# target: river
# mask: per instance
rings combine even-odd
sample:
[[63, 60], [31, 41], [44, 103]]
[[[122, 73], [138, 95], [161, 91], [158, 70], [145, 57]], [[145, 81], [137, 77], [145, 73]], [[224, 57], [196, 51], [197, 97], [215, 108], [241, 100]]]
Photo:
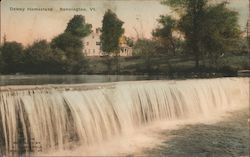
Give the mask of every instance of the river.
[[138, 75], [0, 75], [0, 86], [7, 85], [33, 85], [54, 84], [69, 84], [90, 83], [98, 83], [111, 82], [126, 81], [147, 80], [163, 80], [168, 78], [165, 76], [158, 76]]
[[145, 76], [66, 76], [38, 76], [2, 76], [0, 90], [0, 153], [10, 155], [17, 154], [55, 156], [68, 155], [102, 156], [113, 155], [132, 155], [172, 156], [176, 157], [183, 156], [239, 156], [247, 154], [247, 123], [249, 99], [249, 78], [227, 78], [205, 79], [173, 80], [165, 80], [161, 78], [154, 79]]

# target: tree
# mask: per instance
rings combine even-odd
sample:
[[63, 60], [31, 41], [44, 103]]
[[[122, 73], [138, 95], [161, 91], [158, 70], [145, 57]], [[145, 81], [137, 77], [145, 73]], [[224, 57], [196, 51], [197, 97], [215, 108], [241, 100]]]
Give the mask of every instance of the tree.
[[180, 26], [180, 30], [184, 33], [186, 40], [187, 48], [195, 58], [195, 64], [196, 68], [198, 68], [201, 55], [201, 50], [199, 46], [200, 38], [200, 32], [202, 32], [202, 26], [204, 18], [204, 13], [207, 2], [207, 0], [176, 0], [178, 1], [170, 0], [166, 0], [165, 3], [175, 8], [179, 11], [181, 7], [181, 9], [185, 12], [181, 17], [179, 25]]
[[[206, 11], [204, 17], [205, 15], [206, 20], [204, 20], [204, 32], [202, 36], [203, 36], [201, 43], [201, 47], [204, 47], [205, 53], [206, 56], [209, 57], [210, 63], [210, 65], [214, 65], [217, 66], [218, 62], [217, 62], [219, 57], [223, 54], [229, 51], [235, 47], [238, 47], [237, 43], [240, 41], [240, 34], [241, 32], [238, 23], [237, 13], [226, 8], [226, 3], [221, 3], [221, 4], [213, 6], [209, 6]], [[214, 18], [216, 17], [221, 17], [219, 18]], [[209, 26], [210, 27], [205, 27], [205, 26]]]
[[77, 58], [80, 53], [82, 53], [83, 45], [83, 43], [79, 37], [75, 36], [70, 33], [63, 33], [52, 39], [51, 44], [52, 48], [56, 49], [57, 48], [58, 48], [64, 51], [66, 56], [69, 58]]
[[176, 54], [177, 40], [177, 39], [174, 35], [174, 31], [176, 30], [177, 24], [176, 20], [175, 20], [170, 16], [164, 16], [162, 14], [158, 20], [158, 24], [159, 22], [160, 26], [154, 30], [153, 31], [152, 33], [154, 37], [158, 38], [158, 39], [168, 50], [172, 51], [174, 55]]
[[219, 54], [226, 51], [226, 49], [231, 43], [227, 41], [231, 41], [237, 37], [239, 33], [239, 27], [237, 23], [237, 16], [236, 12], [227, 9], [224, 2], [217, 4], [208, 3], [208, 0], [164, 0], [163, 3], [169, 5], [179, 13], [180, 19], [178, 23], [179, 30], [184, 34], [186, 42], [187, 51], [191, 52], [195, 59], [195, 65], [198, 69], [201, 60], [207, 53], [210, 56], [215, 56], [215, 58], [218, 58]]
[[91, 25], [86, 23], [83, 16], [79, 15], [75, 15], [69, 22], [65, 31], [65, 32], [59, 35], [52, 39], [51, 43], [49, 43], [45, 40], [40, 40], [36, 41], [24, 49], [20, 43], [14, 42], [6, 42], [6, 36], [4, 36], [4, 41], [3, 45], [0, 45], [0, 72], [9, 73], [15, 73], [19, 72], [30, 73], [65, 73], [72, 73], [76, 74], [83, 73], [86, 68], [86, 61], [84, 55], [82, 51], [83, 47], [82, 38], [90, 34], [91, 30]]
[[127, 37], [125, 35], [125, 39], [126, 43], [129, 47], [133, 47], [134, 46], [134, 42], [133, 38]]
[[3, 66], [2, 53], [2, 46], [0, 44], [0, 74], [1, 74], [3, 70]]
[[65, 69], [66, 73], [81, 73], [83, 72], [85, 67], [86, 67], [86, 61], [84, 57], [84, 55], [82, 51], [83, 47], [83, 44], [80, 38], [71, 34], [72, 33], [63, 33], [51, 40], [51, 46], [53, 50], [54, 51], [59, 51], [63, 52], [63, 55], [65, 59]]
[[[102, 33], [100, 37], [101, 41], [101, 47], [102, 51], [108, 55], [108, 56], [113, 55], [116, 57], [116, 69], [118, 73], [118, 56], [120, 47], [119, 46], [119, 40], [123, 33], [124, 33], [124, 29], [122, 28], [123, 24], [123, 22], [119, 19], [118, 18], [116, 14], [109, 9], [105, 13], [102, 22], [102, 29], [101, 31]], [[109, 56], [108, 59], [109, 61]]]
[[91, 32], [92, 25], [90, 24], [85, 23], [85, 19], [84, 16], [80, 15], [76, 15], [68, 22], [67, 27], [64, 32], [66, 33], [70, 33], [75, 36], [82, 38], [88, 36]]
[[4, 64], [3, 60], [2, 55], [2, 49], [5, 42], [6, 44], [7, 39], [6, 34], [4, 34], [3, 39], [3, 43], [0, 43], [0, 75], [3, 71]]
[[1, 53], [3, 64], [3, 72], [6, 73], [17, 73], [21, 71], [21, 68], [23, 64], [22, 60], [23, 56], [23, 48], [22, 44], [15, 42], [5, 42], [2, 47], [2, 53]]
[[157, 55], [157, 49], [158, 45], [156, 41], [151, 40], [147, 39], [139, 39], [135, 44], [133, 48], [134, 48], [134, 53], [137, 53], [135, 54], [142, 57], [144, 61], [144, 65], [145, 69], [147, 72], [148, 73], [152, 73], [153, 69], [153, 65], [152, 61], [153, 57]]
[[24, 51], [24, 66], [25, 64], [24, 71], [26, 73], [48, 73], [46, 74], [53, 73], [62, 73], [66, 72], [64, 70], [65, 58], [63, 53], [60, 53], [60, 51], [53, 51], [51, 48], [49, 43], [45, 40], [38, 40], [40, 41], [35, 41], [32, 45], [28, 46]]
[[66, 29], [65, 28], [65, 32], [52, 39], [51, 44], [53, 51], [59, 52], [63, 52], [64, 53], [65, 61], [65, 71], [68, 73], [73, 73], [78, 74], [84, 72], [85, 69], [86, 71], [87, 63], [87, 62], [82, 51], [84, 46], [81, 39], [85, 37], [91, 33], [91, 27], [93, 27], [89, 24], [86, 24], [85, 21], [84, 17], [81, 15], [75, 15], [69, 22]]

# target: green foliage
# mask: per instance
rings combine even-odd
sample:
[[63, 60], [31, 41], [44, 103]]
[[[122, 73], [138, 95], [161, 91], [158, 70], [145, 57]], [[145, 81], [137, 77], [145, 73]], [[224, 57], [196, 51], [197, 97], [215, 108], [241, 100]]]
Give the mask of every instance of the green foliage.
[[72, 73], [77, 74], [82, 73], [86, 70], [87, 66], [87, 62], [82, 51], [84, 45], [83, 44], [81, 38], [85, 37], [91, 33], [91, 27], [93, 27], [89, 24], [86, 24], [85, 21], [84, 17], [81, 15], [75, 15], [69, 22], [65, 31], [65, 32], [52, 39], [51, 44], [53, 50], [64, 54], [62, 55], [64, 59], [63, 64], [64, 62], [64, 69], [66, 73]]
[[202, 40], [202, 35], [205, 33], [203, 29], [208, 26], [203, 25], [205, 19], [204, 14], [207, 3], [207, 0], [188, 0], [186, 4], [186, 13], [181, 17], [179, 25], [180, 30], [184, 33], [186, 41], [187, 51], [191, 53], [190, 54], [194, 56], [196, 65], [195, 63], [196, 68], [200, 67], [199, 66], [199, 62], [202, 56], [202, 52], [203, 50], [200, 46], [201, 38]]
[[1, 52], [2, 50], [1, 54], [3, 62], [3, 73], [16, 73], [21, 71], [23, 55], [23, 48], [22, 44], [15, 42], [5, 42], [3, 46], [2, 47]]
[[203, 6], [204, 7], [208, 2], [208, 0], [163, 0], [161, 3], [169, 6], [173, 8], [174, 9], [185, 9], [185, 11], [191, 11], [191, 10], [195, 12], [201, 10]]
[[128, 46], [133, 47], [134, 46], [134, 42], [133, 39], [129, 38], [130, 37], [125, 37], [126, 42]]
[[157, 37], [159, 36], [166, 37], [170, 36], [171, 37], [173, 36], [173, 32], [176, 27], [176, 20], [175, 20], [170, 16], [163, 16], [162, 14], [158, 20], [158, 23], [162, 26], [153, 31], [153, 35], [157, 36]]
[[152, 58], [158, 54], [157, 51], [157, 47], [159, 46], [157, 42], [152, 40], [144, 39], [139, 39], [135, 44], [133, 48], [134, 48], [134, 51], [135, 55], [141, 56], [143, 58], [144, 62], [144, 67], [145, 67], [147, 72], [150, 73], [151, 73], [153, 69], [152, 68], [153, 64], [152, 62]]
[[164, 0], [160, 3], [173, 7], [174, 8], [178, 8], [182, 7], [183, 8], [187, 7], [187, 4], [189, 0]]
[[[49, 43], [45, 40], [36, 41], [23, 50], [23, 46], [21, 44], [14, 42], [4, 42], [4, 44], [1, 48], [0, 59], [0, 71], [2, 66], [3, 67], [3, 73], [17, 73], [48, 74], [59, 74], [66, 73], [77, 74], [85, 72], [87, 67], [87, 63], [82, 52], [83, 46], [81, 38], [87, 36], [91, 31], [91, 25], [85, 23], [84, 17], [80, 15], [75, 15], [69, 22], [65, 32], [59, 35], [52, 39], [51, 43]], [[3, 66], [2, 65], [3, 61]]]
[[82, 54], [83, 44], [80, 38], [71, 34], [72, 33], [63, 33], [53, 39], [52, 38], [51, 45], [54, 51], [55, 50], [63, 52], [64, 55], [63, 56], [65, 59], [65, 69], [66, 73], [82, 73], [86, 67], [86, 62], [84, 56], [83, 52]]
[[157, 42], [152, 40], [146, 39], [140, 39], [137, 41], [136, 42], [133, 48], [134, 50], [135, 55], [142, 56], [153, 56], [157, 54], [156, 47], [157, 49], [158, 44]]
[[54, 73], [63, 73], [64, 71], [63, 66], [65, 63], [64, 58], [64, 54], [59, 51], [53, 51], [51, 48], [49, 43], [45, 40], [39, 40], [41, 41], [36, 41], [31, 45], [26, 48], [24, 52], [24, 67], [23, 71], [26, 73], [34, 73], [32, 74], [41, 73], [47, 73], [45, 74]]
[[243, 53], [241, 52], [245, 53], [248, 53], [249, 49], [248, 41], [247, 38], [240, 38], [240, 39], [234, 42], [233, 47], [229, 49], [230, 52]]
[[[211, 64], [217, 64], [217, 61], [219, 57], [222, 53], [225, 53], [231, 49], [232, 49], [237, 46], [236, 44], [240, 39], [240, 29], [238, 24], [237, 13], [230, 10], [226, 8], [224, 3], [217, 5], [208, 7], [207, 12], [206, 10], [204, 24], [205, 25], [210, 27], [204, 27], [203, 31], [207, 32], [203, 34], [202, 45], [200, 46], [204, 47], [206, 54], [209, 58], [210, 56]], [[214, 18], [216, 17], [221, 17], [219, 18]]]
[[165, 46], [168, 51], [172, 51], [175, 56], [177, 44], [177, 40], [178, 40], [174, 35], [174, 31], [176, 30], [177, 24], [176, 20], [175, 20], [170, 16], [164, 16], [162, 14], [158, 20], [158, 24], [159, 22], [160, 26], [154, 30], [153, 31], [152, 33], [154, 37], [155, 37]]
[[3, 69], [3, 65], [2, 52], [2, 46], [0, 44], [0, 75], [2, 73]]
[[75, 57], [78, 53], [82, 53], [83, 45], [83, 44], [80, 38], [71, 34], [72, 33], [63, 33], [52, 39], [51, 44], [52, 48], [56, 49], [57, 48], [61, 49], [61, 50], [65, 51], [67, 57]]
[[90, 24], [86, 24], [85, 22], [85, 18], [81, 15], [75, 15], [68, 23], [67, 27], [65, 31], [65, 33], [70, 33], [75, 36], [80, 37], [84, 37], [90, 34], [91, 32], [92, 25]]
[[123, 22], [119, 19], [118, 18], [116, 14], [110, 10], [109, 10], [105, 12], [102, 23], [102, 33], [100, 39], [101, 37], [101, 45], [102, 51], [108, 54], [108, 55], [112, 53], [117, 53], [119, 50], [119, 40], [123, 33], [124, 33], [124, 29], [122, 28]]
[[239, 30], [237, 13], [233, 11], [226, 8], [226, 3], [222, 3], [216, 4], [208, 3], [208, 0], [165, 0], [161, 3], [168, 5], [174, 9], [179, 13], [180, 19], [178, 22], [178, 27], [180, 31], [184, 34], [186, 42], [186, 51], [190, 53], [195, 59], [196, 66], [198, 69], [200, 60], [206, 57], [210, 58], [212, 64], [216, 63], [218, 58], [221, 54], [226, 52], [229, 48], [233, 46], [235, 41], [239, 39], [240, 30]]
[[[124, 32], [124, 29], [122, 28], [123, 24], [123, 21], [122, 21], [118, 18], [116, 14], [109, 9], [105, 13], [102, 22], [102, 29], [101, 31], [102, 33], [100, 37], [101, 43], [101, 47], [102, 51], [108, 55], [108, 56], [112, 55], [113, 54], [115, 56], [116, 70], [117, 75], [119, 72], [119, 61], [118, 56], [120, 47], [119, 46], [119, 42], [120, 38]], [[112, 59], [109, 59], [109, 57], [107, 59], [107, 65], [108, 69], [111, 69], [111, 63]]]

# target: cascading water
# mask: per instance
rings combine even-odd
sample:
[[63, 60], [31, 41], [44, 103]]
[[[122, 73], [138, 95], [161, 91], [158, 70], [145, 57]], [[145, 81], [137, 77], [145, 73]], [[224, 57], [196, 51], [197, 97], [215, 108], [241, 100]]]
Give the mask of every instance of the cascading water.
[[[39, 143], [41, 149], [45, 152], [52, 149], [61, 150], [71, 149], [71, 145], [75, 144], [83, 146], [101, 142], [111, 138], [116, 135], [122, 134], [129, 130], [135, 130], [141, 126], [157, 120], [163, 121], [183, 119], [191, 119], [199, 116], [208, 117], [213, 113], [227, 110], [234, 107], [243, 107], [244, 103], [241, 104], [239, 100], [248, 100], [249, 91], [248, 78], [225, 78], [221, 79], [194, 80], [172, 81], [149, 81], [127, 82], [111, 83], [95, 85], [47, 86], [15, 86], [0, 87], [0, 152], [8, 153], [14, 150], [20, 150], [22, 145], [26, 144], [25, 151], [30, 151], [35, 144]], [[32, 141], [40, 141], [35, 143]]]

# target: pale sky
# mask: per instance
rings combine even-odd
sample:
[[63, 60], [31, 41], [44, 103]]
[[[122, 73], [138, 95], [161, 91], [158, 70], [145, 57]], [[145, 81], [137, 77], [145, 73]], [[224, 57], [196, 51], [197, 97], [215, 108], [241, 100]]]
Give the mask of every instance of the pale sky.
[[[1, 3], [1, 39], [5, 33], [8, 41], [15, 41], [20, 42], [26, 45], [33, 42], [35, 40], [42, 39], [46, 39], [49, 41], [55, 36], [61, 33], [65, 30], [67, 23], [75, 14], [79, 14], [85, 16], [86, 22], [92, 24], [94, 29], [101, 26], [102, 17], [107, 9], [112, 9], [123, 22], [124, 20], [125, 36], [136, 37], [137, 35], [136, 31], [142, 36], [150, 39], [152, 30], [156, 28], [159, 15], [171, 13], [170, 9], [166, 6], [160, 4], [160, 0], [3, 0]], [[239, 22], [243, 30], [246, 24], [248, 13], [248, 0], [231, 0], [229, 7], [239, 12], [240, 21]], [[27, 8], [53, 8], [53, 11], [28, 11]], [[83, 11], [60, 11], [60, 8], [79, 8], [86, 9]], [[14, 11], [10, 8], [25, 8], [25, 11]], [[91, 11], [92, 8], [96, 9]]]

